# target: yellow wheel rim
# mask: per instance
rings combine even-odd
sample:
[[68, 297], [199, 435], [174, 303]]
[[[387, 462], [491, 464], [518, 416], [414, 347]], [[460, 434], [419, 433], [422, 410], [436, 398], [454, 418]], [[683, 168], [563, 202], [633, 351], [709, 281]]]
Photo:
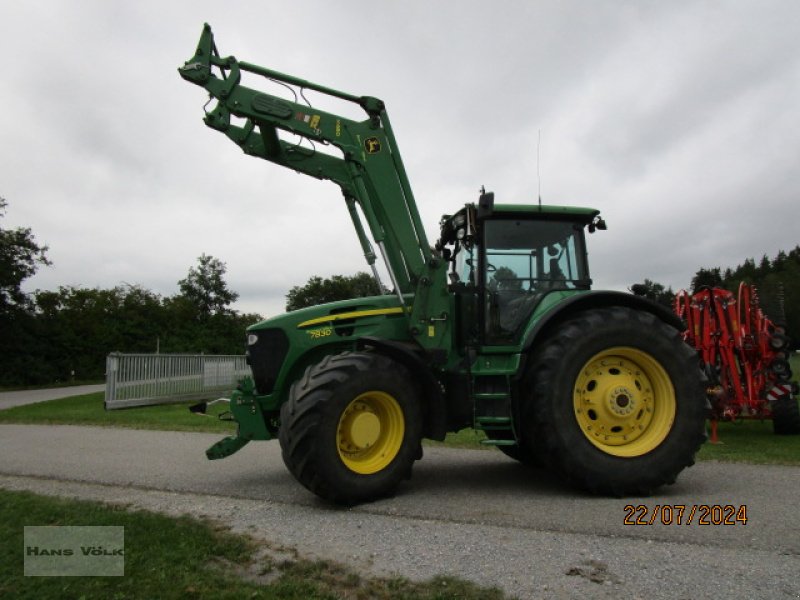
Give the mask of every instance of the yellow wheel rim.
[[592, 444], [607, 454], [622, 457], [634, 457], [644, 455], [660, 445], [671, 430], [676, 414], [675, 393], [670, 378], [660, 363], [647, 353], [631, 347], [613, 347], [596, 354], [583, 366], [576, 380], [574, 390], [574, 412], [581, 431]]
[[404, 417], [402, 410], [394, 397], [387, 393], [379, 391], [370, 391], [357, 396], [346, 408], [340, 418], [337, 431], [337, 442], [339, 456], [347, 467], [354, 472], [366, 475], [378, 472], [386, 468], [396, 457], [402, 445], [405, 431]]

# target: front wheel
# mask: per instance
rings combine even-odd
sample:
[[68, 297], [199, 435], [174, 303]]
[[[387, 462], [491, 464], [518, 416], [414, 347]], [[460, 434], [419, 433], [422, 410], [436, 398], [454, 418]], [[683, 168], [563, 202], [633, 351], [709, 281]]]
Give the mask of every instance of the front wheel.
[[696, 451], [705, 439], [706, 402], [696, 353], [682, 341], [678, 331], [651, 314], [623, 307], [586, 310], [562, 324], [539, 348], [533, 357], [524, 382], [528, 434], [539, 456], [544, 457], [547, 465], [572, 482], [592, 492], [611, 495], [648, 494], [663, 484], [673, 483], [682, 469], [693, 464]]
[[279, 437], [285, 464], [298, 481], [311, 491], [324, 499], [343, 504], [353, 504], [392, 495], [402, 480], [410, 477], [413, 463], [421, 454], [422, 417], [417, 391], [406, 368], [389, 358], [373, 353], [346, 352], [325, 358], [319, 363], [308, 368], [302, 378], [291, 387], [288, 399], [281, 408], [281, 423]]

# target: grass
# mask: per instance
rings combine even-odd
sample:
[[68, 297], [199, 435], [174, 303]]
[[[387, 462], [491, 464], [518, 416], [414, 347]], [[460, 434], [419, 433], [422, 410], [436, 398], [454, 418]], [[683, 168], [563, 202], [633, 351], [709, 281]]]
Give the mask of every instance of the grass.
[[757, 464], [779, 464], [800, 466], [800, 435], [774, 435], [771, 421], [760, 421], [748, 420], [733, 423], [729, 422], [719, 423], [718, 430], [719, 444], [712, 444], [708, 442], [702, 446], [697, 456], [698, 460], [717, 460], [727, 462], [745, 462]]
[[471, 429], [465, 429], [454, 433], [448, 433], [446, 438], [443, 442], [439, 442], [425, 439], [425, 444], [433, 446], [444, 446], [457, 448], [486, 449], [492, 448], [492, 446], [483, 445], [479, 442], [487, 437], [482, 431]]
[[[94, 502], [59, 499], [27, 493], [0, 490], [0, 537], [4, 542], [0, 547], [0, 597], [25, 599], [106, 598], [121, 600], [139, 598], [184, 599], [269, 598], [307, 600], [350, 599], [354, 600], [402, 598], [413, 600], [479, 599], [500, 600], [507, 597], [497, 588], [484, 588], [455, 578], [441, 577], [418, 583], [402, 578], [368, 578], [334, 562], [305, 560], [289, 550], [276, 548], [230, 532], [210, 522], [187, 517], [173, 518], [145, 511], [133, 511]], [[24, 577], [24, 525], [54, 526], [77, 525], [108, 525], [124, 527], [125, 576], [119, 577]]]
[[[160, 430], [231, 433], [236, 429], [232, 423], [218, 420], [217, 416], [227, 409], [227, 405], [222, 403], [209, 407], [208, 412], [211, 417], [190, 413], [188, 408], [192, 403], [145, 407], [109, 411], [105, 411], [103, 405], [103, 392], [76, 396], [19, 406], [0, 411], [0, 423], [61, 424], [82, 425]], [[431, 445], [442, 445], [459, 448], [490, 448], [479, 443], [485, 436], [482, 432], [471, 429], [467, 429], [454, 433], [449, 433], [445, 442], [425, 441]]]
[[[719, 423], [718, 430], [719, 444], [706, 443], [701, 449], [698, 455], [698, 460], [717, 460], [729, 462], [747, 462], [759, 464], [775, 464], [800, 465], [800, 435], [774, 435], [771, 421], [744, 420], [733, 423], [729, 422]], [[794, 352], [789, 358], [794, 380], [800, 375], [800, 355]]]
[[[718, 435], [721, 444], [713, 445], [708, 443], [703, 446], [698, 456], [701, 461], [709, 459], [732, 462], [748, 462], [760, 464], [777, 464], [800, 465], [800, 436], [780, 436], [773, 434], [771, 421], [741, 421], [734, 423], [719, 423]], [[800, 376], [800, 354], [793, 353], [789, 358], [794, 380]]]
[[64, 424], [163, 430], [230, 433], [236, 430], [233, 423], [220, 420], [216, 417], [227, 409], [227, 404], [222, 403], [211, 406], [208, 410], [210, 416], [203, 416], [189, 412], [188, 407], [193, 403], [165, 405], [106, 411], [103, 404], [104, 392], [82, 395], [14, 407], [0, 411], [0, 423]]

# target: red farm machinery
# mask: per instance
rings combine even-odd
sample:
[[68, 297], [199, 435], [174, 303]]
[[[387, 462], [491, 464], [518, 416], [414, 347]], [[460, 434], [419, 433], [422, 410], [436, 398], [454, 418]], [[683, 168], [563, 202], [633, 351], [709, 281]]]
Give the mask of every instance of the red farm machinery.
[[708, 382], [708, 394], [711, 407], [711, 443], [717, 443], [717, 421], [736, 421], [742, 419], [772, 419], [775, 434], [800, 434], [800, 409], [797, 402], [798, 384], [793, 380], [789, 360], [790, 342], [782, 323], [770, 320], [759, 305], [759, 298], [755, 286], [742, 282], [737, 294], [722, 288], [703, 287], [693, 294], [682, 290], [676, 295], [674, 310], [686, 325], [685, 340], [698, 351]]

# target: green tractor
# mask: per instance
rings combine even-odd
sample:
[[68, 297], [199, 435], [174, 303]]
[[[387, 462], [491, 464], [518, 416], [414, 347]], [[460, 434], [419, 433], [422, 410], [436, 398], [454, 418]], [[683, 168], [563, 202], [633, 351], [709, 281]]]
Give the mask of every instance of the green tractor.
[[[350, 505], [392, 495], [422, 456], [422, 439], [443, 440], [447, 433], [471, 427], [486, 433], [486, 443], [524, 464], [552, 469], [568, 481], [593, 493], [614, 495], [645, 494], [674, 481], [705, 439], [706, 402], [696, 353], [681, 340], [682, 325], [669, 310], [632, 294], [592, 290], [584, 233], [606, 228], [596, 209], [559, 206], [495, 204], [492, 192], [440, 219], [441, 236], [432, 248], [427, 240], [384, 103], [373, 96], [355, 96], [218, 54], [210, 27], [205, 25], [195, 55], [178, 70], [183, 79], [205, 88], [216, 102], [205, 114], [205, 124], [227, 136], [247, 154], [339, 185], [368, 264], [379, 281], [371, 235], [385, 263], [393, 289], [379, 296], [336, 302], [290, 312], [253, 325], [247, 331], [247, 354], [252, 373], [231, 396], [231, 412], [238, 426], [236, 435], [221, 440], [206, 452], [210, 460], [229, 456], [251, 440], [279, 439], [285, 464], [298, 481], [319, 497]], [[305, 89], [359, 106], [366, 115], [356, 121], [312, 106], [305, 99]], [[295, 94], [291, 101], [241, 84], [243, 71], [286, 86]]]

